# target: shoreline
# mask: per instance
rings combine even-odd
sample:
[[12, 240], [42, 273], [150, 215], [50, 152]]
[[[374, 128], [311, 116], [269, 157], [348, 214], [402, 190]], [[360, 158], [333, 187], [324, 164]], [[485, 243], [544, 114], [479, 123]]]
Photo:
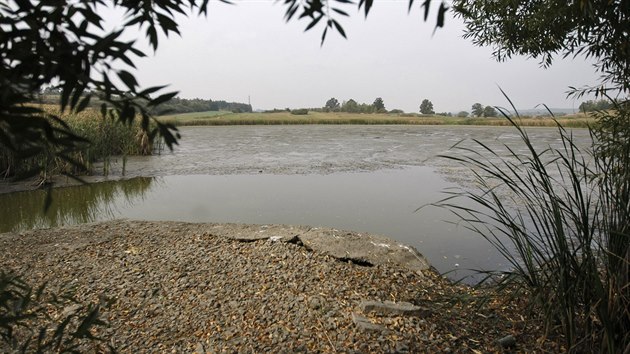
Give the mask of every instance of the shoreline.
[[[256, 144], [252, 151], [241, 148], [243, 154], [251, 154], [261, 151], [278, 156], [285, 156], [284, 160], [271, 162], [263, 160], [249, 161], [247, 165], [227, 165], [216, 155], [210, 154], [212, 161], [198, 165], [199, 160], [195, 154], [199, 153], [199, 149], [208, 149], [212, 146], [208, 143], [198, 147], [194, 142], [203, 141], [213, 141], [222, 136], [222, 131], [215, 128], [232, 128], [236, 126], [218, 127], [198, 126], [182, 127], [183, 138], [175, 154], [166, 153], [150, 156], [128, 156], [125, 164], [126, 170], [123, 176], [123, 156], [111, 156], [108, 161], [109, 174], [103, 175], [103, 162], [94, 163], [92, 175], [77, 176], [90, 183], [121, 180], [137, 177], [152, 177], [170, 175], [208, 174], [212, 175], [255, 174], [260, 172], [274, 174], [325, 174], [337, 172], [364, 171], [371, 171], [409, 166], [430, 166], [439, 168], [440, 164], [427, 164], [430, 158], [446, 153], [447, 146], [426, 153], [415, 150], [418, 143], [408, 136], [401, 136], [397, 128], [401, 127], [414, 129], [420, 127], [413, 125], [383, 126], [365, 125], [349, 126], [354, 133], [350, 134], [351, 138], [372, 140], [371, 148], [385, 151], [388, 153], [375, 159], [368, 150], [354, 149], [352, 155], [347, 158], [352, 161], [338, 162], [336, 156], [338, 150], [330, 149], [329, 138], [323, 138], [323, 134], [330, 136], [331, 132], [323, 125], [311, 125], [318, 133], [308, 141], [296, 139], [289, 133], [280, 133], [280, 139], [289, 144], [307, 144], [303, 148], [296, 151], [303, 155], [315, 150], [320, 151], [324, 156], [322, 160], [294, 157], [286, 157], [284, 149], [272, 144], [262, 144], [255, 140], [256, 135], [246, 126], [240, 126], [249, 132], [240, 138], [249, 145]], [[36, 190], [39, 182], [36, 177], [21, 181], [0, 180], [0, 194]], [[463, 130], [486, 131], [488, 126], [471, 126], [453, 125], [449, 126], [454, 134], [442, 137], [446, 140], [451, 139]], [[75, 186], [82, 183], [62, 175], [51, 177], [55, 187]], [[554, 127], [528, 127], [532, 132], [555, 131]], [[173, 168], [182, 158], [189, 165], [194, 163], [196, 167]], [[331, 139], [349, 138], [345, 128], [339, 135], [334, 135], [336, 128]], [[383, 139], [384, 136], [390, 136], [403, 141], [393, 144]], [[502, 126], [489, 126], [500, 131], [512, 130], [513, 128]], [[426, 125], [427, 129], [444, 129], [445, 126]], [[225, 142], [221, 140], [219, 150], [225, 155]], [[273, 130], [283, 130], [287, 126], [275, 125]], [[416, 151], [413, 155], [399, 151]], [[398, 150], [398, 144], [404, 144], [404, 149]], [[441, 141], [431, 141], [431, 145]], [[217, 133], [208, 135], [211, 130]]]
[[[144, 352], [157, 351], [209, 353], [226, 351], [247, 352], [273, 351], [278, 352], [485, 352], [503, 350], [496, 340], [509, 335], [516, 337], [516, 351], [546, 350], [559, 352], [562, 348], [549, 339], [537, 342], [543, 335], [540, 323], [523, 318], [521, 305], [499, 298], [484, 304], [478, 302], [482, 291], [450, 282], [428, 267], [420, 270], [395, 261], [390, 251], [400, 245], [393, 240], [389, 247], [381, 246], [386, 237], [331, 230], [281, 225], [205, 224], [198, 223], [116, 220], [59, 228], [0, 234], [0, 247], [3, 253], [2, 268], [23, 275], [26, 280], [37, 285], [48, 280], [48, 289], [61, 289], [63, 284], [71, 284], [79, 303], [104, 303], [101, 316], [110, 325], [94, 334], [104, 337], [121, 352]], [[368, 310], [364, 303], [385, 301], [416, 306], [421, 309], [410, 315], [379, 314]], [[358, 243], [372, 247], [359, 256], [350, 247]], [[318, 248], [317, 238], [320, 244], [328, 245], [337, 241], [336, 254]], [[380, 251], [383, 263], [373, 260], [374, 250]], [[58, 318], [64, 307], [53, 311], [53, 318]], [[411, 255], [404, 247], [398, 247], [402, 254]]]
[[[72, 187], [92, 184], [95, 183], [120, 181], [135, 178], [153, 178], [158, 176], [123, 175], [115, 174], [111, 174], [109, 175], [81, 175], [77, 177], [85, 181], [84, 183], [64, 175], [56, 175], [51, 178], [51, 184], [45, 185], [39, 185], [38, 178], [34, 177], [18, 181], [12, 181], [0, 180], [0, 195], [4, 194], [24, 192], [31, 192], [39, 190], [46, 191], [47, 185], [52, 185], [52, 189], [59, 188]], [[114, 162], [113, 165], [118, 166], [119, 162]]]

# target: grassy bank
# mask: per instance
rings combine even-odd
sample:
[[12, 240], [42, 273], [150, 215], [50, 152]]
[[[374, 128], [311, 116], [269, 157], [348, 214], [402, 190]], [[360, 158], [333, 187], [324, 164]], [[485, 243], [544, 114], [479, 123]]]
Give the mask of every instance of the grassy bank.
[[107, 162], [111, 156], [146, 155], [151, 154], [154, 147], [146, 133], [141, 130], [139, 124], [135, 124], [131, 127], [123, 125], [112, 118], [103, 118], [99, 112], [89, 109], [78, 114], [62, 113], [54, 106], [43, 106], [47, 115], [56, 115], [64, 121], [76, 135], [85, 138], [87, 142], [75, 145], [71, 155], [73, 162], [62, 159], [57, 156], [59, 152], [52, 147], [42, 149], [35, 157], [24, 158], [4, 146], [0, 146], [0, 178], [21, 177], [27, 177], [40, 170], [40, 176], [44, 181], [49, 176], [62, 173], [83, 174], [89, 174], [93, 172], [92, 162], [105, 161], [103, 174], [107, 174], [109, 165]]
[[[330, 113], [316, 112], [310, 112], [306, 115], [295, 115], [288, 112], [258, 113], [235, 113], [221, 111], [217, 112], [201, 112], [163, 116], [159, 118], [162, 122], [167, 122], [177, 126], [230, 125], [277, 125], [306, 124], [372, 124], [376, 125], [393, 124], [418, 125], [463, 125], [506, 126], [511, 124], [502, 117], [492, 118], [467, 118], [440, 116], [434, 115], [430, 116], [411, 114], [367, 114], [334, 112]], [[565, 127], [586, 128], [590, 123], [594, 122], [593, 118], [580, 114], [558, 118], [557, 121]], [[519, 120], [518, 124], [524, 126], [544, 126], [553, 127], [557, 125], [550, 117], [530, 117]]]

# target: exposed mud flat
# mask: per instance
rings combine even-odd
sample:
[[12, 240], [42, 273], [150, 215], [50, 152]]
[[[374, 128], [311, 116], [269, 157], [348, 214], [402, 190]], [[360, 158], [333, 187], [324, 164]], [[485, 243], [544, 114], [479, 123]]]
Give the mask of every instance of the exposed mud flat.
[[[472, 181], [467, 169], [439, 156], [455, 153], [450, 150], [452, 146], [468, 139], [478, 139], [500, 154], [505, 151], [503, 144], [514, 147], [516, 151], [525, 151], [515, 129], [510, 127], [443, 126], [397, 126], [393, 125], [373, 126], [365, 125], [337, 126], [315, 125], [293, 126], [256, 126], [180, 127], [182, 138], [173, 151], [166, 150], [154, 156], [129, 156], [123, 164], [123, 157], [115, 157], [107, 161], [107, 169], [102, 162], [94, 165], [94, 175], [80, 177], [90, 183], [124, 178], [184, 175], [315, 174], [328, 174], [342, 172], [367, 172], [385, 169], [405, 168], [409, 166], [428, 166], [436, 168], [448, 181], [466, 185]], [[556, 129], [528, 127], [529, 136], [536, 147], [543, 151], [547, 146], [559, 143]], [[4, 193], [37, 188], [36, 180], [14, 183], [0, 182], [0, 193]], [[573, 131], [574, 141], [586, 147], [589, 141], [589, 134], [587, 129], [577, 129]], [[77, 185], [81, 183], [66, 177], [54, 178], [55, 186]], [[475, 146], [470, 140], [466, 146]]]
[[[327, 174], [341, 172], [365, 172], [411, 166], [447, 167], [445, 175], [455, 181], [468, 179], [466, 170], [439, 155], [449, 154], [450, 147], [464, 140], [473, 138], [484, 142], [498, 152], [505, 151], [503, 144], [518, 148], [522, 143], [514, 128], [503, 127], [447, 126], [381, 126], [357, 125], [347, 126], [308, 125], [304, 126], [238, 126], [216, 127], [180, 127], [182, 138], [173, 152], [165, 151], [158, 157], [128, 157], [124, 173], [128, 177], [144, 176], [194, 175], [280, 174]], [[557, 143], [557, 130], [552, 128], [528, 128], [532, 142], [541, 149]], [[122, 176], [122, 158], [111, 160], [110, 176]], [[589, 132], [585, 129], [577, 129], [573, 132], [575, 141], [588, 143]], [[101, 165], [96, 165], [96, 171], [102, 171]]]

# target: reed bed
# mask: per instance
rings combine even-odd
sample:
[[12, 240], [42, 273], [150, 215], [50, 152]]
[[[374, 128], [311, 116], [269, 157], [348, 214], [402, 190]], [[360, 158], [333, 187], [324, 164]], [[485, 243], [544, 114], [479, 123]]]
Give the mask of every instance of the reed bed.
[[[176, 115], [159, 117], [160, 121], [178, 126], [214, 126], [237, 125], [308, 125], [313, 124], [338, 125], [466, 125], [497, 126], [509, 126], [508, 122], [500, 118], [466, 118], [439, 116], [428, 116], [404, 114], [360, 114], [329, 112], [331, 113], [310, 112], [306, 115], [293, 115], [288, 112], [260, 113], [237, 113], [204, 112], [200, 113]], [[517, 121], [518, 126], [529, 126], [552, 127], [556, 126], [556, 122], [560, 122], [564, 127], [579, 128], [586, 128], [595, 121], [591, 117], [573, 117], [556, 120], [549, 118], [532, 117], [534, 118], [522, 118]]]
[[593, 118], [567, 118], [563, 119], [541, 118], [516, 118], [511, 122], [503, 118], [471, 118], [460, 121], [453, 121], [452, 124], [461, 125], [497, 126], [511, 126], [515, 125], [521, 127], [557, 127], [558, 124], [566, 128], [587, 128], [595, 122]]
[[137, 122], [130, 126], [120, 123], [117, 119], [109, 117], [104, 118], [99, 112], [89, 109], [77, 114], [66, 112], [62, 114], [56, 106], [43, 106], [46, 115], [54, 115], [61, 118], [69, 126], [71, 131], [81, 137], [87, 139], [88, 143], [77, 144], [71, 152], [71, 156], [75, 163], [60, 159], [56, 157], [57, 152], [51, 147], [30, 158], [22, 158], [13, 151], [0, 145], [0, 178], [14, 178], [28, 177], [32, 171], [39, 171], [41, 177], [45, 180], [49, 176], [60, 174], [68, 174], [77, 175], [93, 173], [93, 163], [97, 161], [105, 161], [103, 169], [104, 175], [109, 172], [107, 163], [112, 156], [123, 156], [123, 161], [130, 155], [150, 155], [156, 146], [151, 142], [148, 135], [143, 131]]

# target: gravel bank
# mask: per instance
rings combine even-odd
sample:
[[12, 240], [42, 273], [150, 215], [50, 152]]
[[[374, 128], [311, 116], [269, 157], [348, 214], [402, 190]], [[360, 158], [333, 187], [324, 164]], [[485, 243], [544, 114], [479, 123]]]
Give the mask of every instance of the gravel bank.
[[[110, 325], [96, 333], [122, 353], [158, 352], [188, 353], [195, 352], [230, 352], [249, 353], [272, 352], [483, 352], [499, 350], [497, 339], [512, 334], [517, 338], [517, 350], [529, 351], [539, 347], [535, 339], [540, 335], [540, 328], [519, 318], [512, 307], [495, 301], [481, 308], [472, 299], [473, 291], [465, 286], [454, 286], [431, 270], [412, 270], [395, 264], [366, 266], [339, 259], [311, 249], [300, 243], [270, 239], [254, 240], [237, 240], [214, 232], [220, 224], [199, 224], [172, 222], [113, 221], [56, 229], [30, 231], [19, 234], [0, 234], [1, 268], [22, 275], [30, 282], [38, 284], [46, 280], [51, 291], [70, 284], [78, 301], [104, 304], [102, 316]], [[420, 315], [410, 316], [393, 315], [383, 316], [362, 312], [359, 306], [363, 300], [407, 302], [423, 307]], [[365, 318], [374, 328], [356, 325], [356, 318]], [[64, 309], [52, 309], [53, 318]]]

